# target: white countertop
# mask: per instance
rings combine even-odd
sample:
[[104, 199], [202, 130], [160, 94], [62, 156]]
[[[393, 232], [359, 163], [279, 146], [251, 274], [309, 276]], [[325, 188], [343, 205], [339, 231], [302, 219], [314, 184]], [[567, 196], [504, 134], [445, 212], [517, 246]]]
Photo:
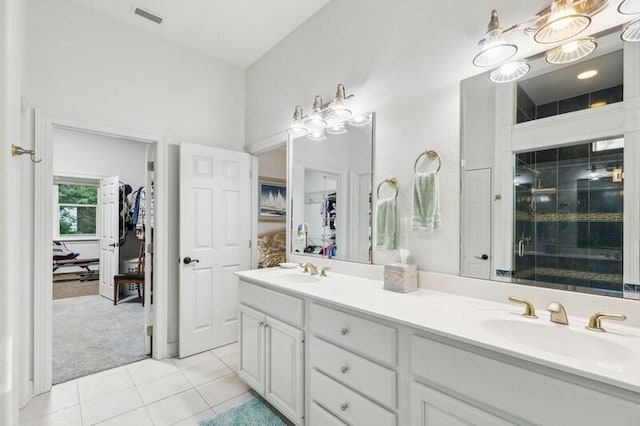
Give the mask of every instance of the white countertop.
[[383, 282], [330, 272], [329, 277], [319, 277], [318, 281], [301, 283], [279, 279], [278, 274], [303, 274], [298, 270], [286, 270], [278, 268], [270, 268], [235, 273], [243, 280], [343, 307], [382, 319], [399, 323], [430, 333], [545, 366], [584, 377], [635, 392], [640, 393], [640, 329], [606, 321], [607, 333], [595, 333], [584, 329], [588, 319], [569, 317], [570, 326], [583, 340], [593, 338], [598, 346], [601, 341], [605, 350], [608, 342], [625, 346], [626, 358], [633, 361], [622, 364], [612, 357], [583, 359], [538, 349], [511, 341], [508, 336], [502, 336], [487, 332], [480, 326], [478, 318], [493, 315], [503, 318], [512, 318], [516, 321], [535, 321], [550, 328], [567, 326], [550, 323], [548, 311], [537, 312], [539, 319], [535, 320], [524, 319], [517, 314], [523, 312], [523, 307], [484, 300], [437, 291], [421, 289], [415, 292], [402, 294], [383, 290]]

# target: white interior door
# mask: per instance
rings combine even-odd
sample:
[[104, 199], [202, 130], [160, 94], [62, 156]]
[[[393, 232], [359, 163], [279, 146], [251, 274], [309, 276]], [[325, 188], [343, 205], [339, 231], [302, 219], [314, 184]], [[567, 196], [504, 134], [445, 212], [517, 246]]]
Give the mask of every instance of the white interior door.
[[112, 176], [100, 180], [99, 216], [100, 224], [99, 230], [100, 238], [99, 294], [104, 297], [113, 300], [114, 275], [118, 273], [119, 265], [119, 176]]
[[464, 171], [464, 195], [463, 199], [462, 248], [463, 255], [462, 264], [462, 276], [483, 279], [490, 279], [491, 273], [491, 168]]
[[180, 147], [180, 262], [179, 321], [179, 356], [183, 357], [237, 341], [238, 337], [238, 280], [233, 272], [250, 268], [251, 255], [250, 245], [251, 233], [251, 197], [250, 156], [245, 153], [218, 149], [200, 145], [182, 143]]

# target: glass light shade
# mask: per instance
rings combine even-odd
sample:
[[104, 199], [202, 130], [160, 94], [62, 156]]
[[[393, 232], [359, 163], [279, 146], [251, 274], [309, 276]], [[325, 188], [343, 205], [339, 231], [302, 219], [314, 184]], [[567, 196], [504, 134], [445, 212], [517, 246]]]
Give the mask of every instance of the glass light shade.
[[513, 57], [517, 52], [517, 46], [512, 44], [508, 44], [503, 41], [500, 43], [495, 43], [489, 46], [484, 47], [482, 51], [475, 56], [473, 60], [473, 64], [478, 67], [490, 67], [501, 63]]
[[630, 22], [624, 26], [621, 35], [621, 39], [626, 42], [636, 42], [640, 41], [640, 18]]
[[592, 53], [597, 47], [597, 43], [591, 38], [584, 38], [566, 43], [550, 50], [544, 55], [548, 63], [555, 64], [564, 64], [573, 62], [581, 59]]
[[587, 28], [591, 22], [591, 18], [587, 15], [577, 13], [573, 6], [573, 0], [555, 0], [551, 7], [551, 12], [546, 23], [535, 33], [534, 40], [539, 43], [547, 44], [559, 42], [569, 39], [579, 34]]
[[324, 140], [326, 139], [326, 135], [324, 130], [315, 130], [310, 133], [307, 137], [311, 140], [318, 141]]
[[347, 132], [347, 130], [342, 122], [338, 122], [340, 123], [335, 123], [328, 126], [326, 130], [327, 134], [338, 135], [343, 134]]
[[618, 7], [618, 9], [619, 13], [627, 15], [638, 14], [640, 14], [640, 0], [624, 0]]
[[370, 121], [369, 115], [360, 114], [354, 116], [350, 119], [348, 121], [349, 124], [356, 127], [362, 127], [367, 125], [371, 122]]
[[348, 119], [352, 116], [352, 111], [346, 108], [344, 100], [340, 99], [337, 99], [332, 102], [328, 111], [327, 112], [327, 118], [333, 120], [340, 121], [344, 121]]
[[497, 83], [506, 83], [511, 82], [517, 80], [521, 78], [528, 73], [530, 69], [530, 65], [526, 61], [522, 60], [518, 60], [503, 65], [494, 70], [490, 73], [489, 78], [492, 82]]
[[305, 135], [309, 133], [309, 131], [303, 124], [301, 120], [297, 121], [294, 121], [294, 122], [291, 127], [287, 129], [288, 134], [294, 137], [304, 136]]

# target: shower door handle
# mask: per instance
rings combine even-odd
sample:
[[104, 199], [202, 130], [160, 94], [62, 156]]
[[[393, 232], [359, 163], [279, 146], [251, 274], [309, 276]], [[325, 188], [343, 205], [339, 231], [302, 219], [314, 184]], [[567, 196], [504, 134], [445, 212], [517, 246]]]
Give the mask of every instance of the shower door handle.
[[518, 255], [519, 257], [523, 257], [524, 255], [524, 243], [525, 245], [524, 239], [521, 239], [518, 243]]

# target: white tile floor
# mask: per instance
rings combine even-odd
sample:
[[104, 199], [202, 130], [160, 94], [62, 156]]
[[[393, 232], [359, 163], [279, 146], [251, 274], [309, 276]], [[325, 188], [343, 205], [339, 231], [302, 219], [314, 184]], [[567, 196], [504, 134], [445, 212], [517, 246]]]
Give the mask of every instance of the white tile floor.
[[20, 424], [27, 426], [86, 426], [93, 425], [124, 426], [167, 425], [194, 426], [200, 420], [209, 418], [254, 396], [247, 385], [236, 376], [238, 361], [238, 344], [233, 344], [183, 359], [172, 359], [160, 361], [148, 359], [54, 386], [49, 393], [37, 396], [20, 412]]

